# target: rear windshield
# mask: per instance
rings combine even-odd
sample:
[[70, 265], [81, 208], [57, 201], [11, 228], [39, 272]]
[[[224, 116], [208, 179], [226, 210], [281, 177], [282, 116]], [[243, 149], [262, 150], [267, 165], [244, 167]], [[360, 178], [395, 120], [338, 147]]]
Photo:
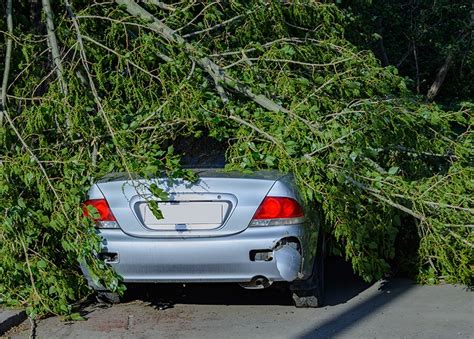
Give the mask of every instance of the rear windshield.
[[176, 154], [182, 154], [181, 165], [184, 168], [224, 168], [226, 163], [225, 160], [225, 153], [228, 146], [227, 141], [219, 141], [213, 138], [207, 137], [194, 138], [190, 137], [177, 140], [173, 143]]

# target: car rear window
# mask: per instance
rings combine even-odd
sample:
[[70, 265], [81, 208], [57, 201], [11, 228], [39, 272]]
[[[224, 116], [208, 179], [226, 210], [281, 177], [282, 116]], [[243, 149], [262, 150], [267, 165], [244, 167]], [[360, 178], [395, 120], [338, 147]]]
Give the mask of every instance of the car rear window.
[[175, 141], [173, 145], [177, 154], [182, 153], [181, 164], [182, 168], [224, 168], [226, 163], [225, 160], [225, 153], [228, 145], [228, 141], [219, 141], [213, 138], [207, 137], [198, 137], [200, 138], [187, 137]]

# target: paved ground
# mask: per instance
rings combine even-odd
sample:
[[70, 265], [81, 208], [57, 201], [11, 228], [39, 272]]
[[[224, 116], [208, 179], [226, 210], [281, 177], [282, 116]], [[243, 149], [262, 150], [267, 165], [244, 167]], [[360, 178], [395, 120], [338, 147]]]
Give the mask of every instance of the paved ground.
[[3, 308], [0, 304], [0, 336], [2, 335], [12, 327], [17, 325], [21, 323], [26, 319], [26, 315], [24, 311], [22, 310], [17, 310], [7, 309]]
[[[409, 337], [444, 338], [474, 338], [474, 299], [472, 293], [461, 287], [447, 285], [437, 286], [417, 286], [404, 279], [396, 279], [371, 285], [365, 284], [355, 277], [344, 263], [335, 261], [329, 271], [327, 307], [319, 309], [297, 309], [292, 306], [287, 295], [277, 288], [263, 291], [246, 291], [237, 286], [218, 285], [196, 286], [183, 288], [176, 286], [150, 286], [131, 289], [125, 303], [111, 307], [92, 303], [83, 310], [86, 321], [78, 322], [63, 322], [54, 316], [39, 322], [35, 332], [39, 338], [55, 338], [64, 337], [79, 338], [156, 337], [175, 338], [179, 337], [202, 338], [216, 337], [227, 338], [237, 337], [288, 338], [334, 337], [361, 338], [405, 338]], [[30, 335], [29, 322], [25, 323], [8, 334], [14, 338], [25, 338]]]

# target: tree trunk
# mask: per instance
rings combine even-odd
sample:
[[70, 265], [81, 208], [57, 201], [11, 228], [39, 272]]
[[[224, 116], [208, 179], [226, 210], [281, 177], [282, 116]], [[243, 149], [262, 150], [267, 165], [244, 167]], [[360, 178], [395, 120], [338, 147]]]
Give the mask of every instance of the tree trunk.
[[449, 54], [448, 55], [443, 66], [440, 68], [438, 72], [435, 80], [431, 86], [427, 94], [427, 99], [431, 102], [438, 93], [444, 81], [449, 68], [450, 64], [452, 60], [452, 56], [453, 55]]

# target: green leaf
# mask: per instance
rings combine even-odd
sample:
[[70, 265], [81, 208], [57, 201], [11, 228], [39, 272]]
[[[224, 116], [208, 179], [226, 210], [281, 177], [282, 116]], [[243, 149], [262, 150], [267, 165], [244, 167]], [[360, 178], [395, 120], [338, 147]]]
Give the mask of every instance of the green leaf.
[[158, 198], [161, 200], [167, 200], [169, 196], [168, 195], [164, 190], [160, 188], [155, 184], [154, 183], [149, 186], [149, 188], [150, 192], [157, 198]]
[[159, 220], [164, 219], [164, 217], [161, 210], [159, 209], [158, 202], [154, 201], [150, 201], [149, 200], [148, 205], [153, 215]]
[[86, 206], [86, 207], [88, 214], [92, 219], [96, 219], [100, 218], [100, 214], [97, 209], [94, 206], [90, 205]]
[[37, 267], [41, 268], [45, 268], [47, 265], [47, 263], [43, 260], [39, 260], [37, 263]]
[[391, 167], [388, 171], [388, 172], [390, 175], [394, 175], [399, 171], [399, 167]]
[[77, 321], [85, 321], [85, 318], [78, 313], [72, 313], [66, 317], [66, 320]]

